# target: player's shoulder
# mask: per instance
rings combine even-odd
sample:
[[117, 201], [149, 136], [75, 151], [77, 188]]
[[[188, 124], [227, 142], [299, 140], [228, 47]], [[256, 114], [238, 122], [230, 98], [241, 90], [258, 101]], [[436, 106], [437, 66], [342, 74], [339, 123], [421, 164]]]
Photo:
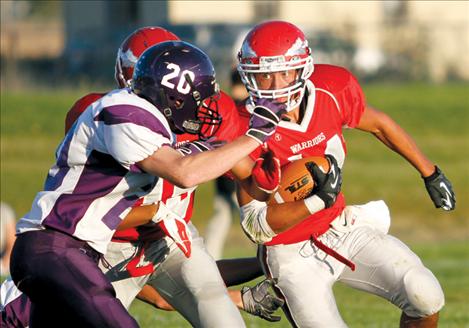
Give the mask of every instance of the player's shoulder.
[[78, 118], [90, 105], [103, 97], [107, 93], [90, 93], [82, 97], [77, 100], [66, 114], [65, 123], [65, 132], [67, 132], [73, 125]]
[[155, 116], [160, 119], [164, 119], [163, 114], [149, 101], [137, 95], [128, 88], [122, 88], [113, 90], [104, 95], [99, 101], [99, 105], [97, 107], [97, 111], [104, 109], [109, 113], [117, 114], [121, 113], [125, 115], [126, 112], [150, 112]]
[[357, 81], [353, 74], [350, 71], [343, 67], [333, 65], [323, 64], [318, 64], [314, 66], [314, 71], [310, 78], [316, 88], [323, 89], [335, 93], [339, 92], [353, 84], [353, 85], [357, 84]]
[[90, 93], [78, 99], [72, 107], [71, 110], [74, 111], [78, 112], [82, 112], [91, 104], [104, 96], [107, 93]]
[[142, 129], [148, 129], [154, 132], [161, 133], [165, 135], [172, 135], [169, 124], [162, 112], [149, 101], [135, 94], [128, 88], [114, 90], [109, 92], [95, 103], [91, 111], [94, 120], [104, 122], [108, 125], [117, 125], [126, 124], [128, 128], [137, 130]]

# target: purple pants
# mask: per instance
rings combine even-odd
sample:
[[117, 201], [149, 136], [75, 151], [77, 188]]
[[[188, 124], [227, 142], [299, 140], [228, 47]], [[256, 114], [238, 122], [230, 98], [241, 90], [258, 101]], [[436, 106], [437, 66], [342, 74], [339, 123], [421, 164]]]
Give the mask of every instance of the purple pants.
[[99, 254], [84, 242], [63, 233], [51, 230], [25, 232], [19, 235], [16, 240], [12, 253], [11, 264], [11, 274], [16, 286], [30, 298], [31, 302], [30, 327], [138, 327], [137, 323], [130, 315], [119, 300], [115, 296], [115, 292], [111, 284], [98, 267]]
[[5, 328], [15, 327], [16, 328], [22, 328], [29, 327], [29, 320], [30, 310], [31, 304], [29, 298], [25, 294], [21, 294], [20, 296], [9, 303], [5, 306], [1, 312], [0, 327]]

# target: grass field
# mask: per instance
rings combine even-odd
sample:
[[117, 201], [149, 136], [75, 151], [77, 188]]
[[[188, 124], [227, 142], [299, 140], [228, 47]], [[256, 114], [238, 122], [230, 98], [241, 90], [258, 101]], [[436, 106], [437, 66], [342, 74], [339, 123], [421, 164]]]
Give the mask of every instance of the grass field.
[[[446, 293], [446, 306], [441, 315], [441, 327], [469, 327], [469, 208], [468, 204], [469, 192], [469, 84], [432, 85], [422, 84], [376, 84], [365, 87], [365, 92], [371, 104], [389, 114], [411, 134], [424, 152], [441, 167], [452, 182], [457, 196], [457, 209], [450, 213], [435, 210], [416, 171], [397, 155], [389, 151], [370, 136], [357, 131], [347, 131], [345, 135], [348, 142], [348, 155], [344, 172], [344, 191], [349, 203], [363, 203], [370, 200], [383, 199], [388, 203], [393, 219], [391, 233], [397, 236], [412, 247], [439, 279]], [[0, 172], [1, 186], [0, 195], [2, 200], [12, 204], [20, 216], [27, 212], [36, 193], [41, 189], [47, 170], [53, 161], [53, 153], [62, 136], [65, 113], [75, 100], [88, 91], [72, 91], [12, 93], [1, 91], [1, 167]], [[399, 316], [399, 311], [380, 299], [337, 286], [335, 290], [340, 310], [350, 327], [395, 327]], [[182, 327], [187, 326], [177, 313], [155, 313], [149, 306], [136, 302], [130, 309], [143, 327]], [[211, 213], [213, 189], [210, 183], [200, 187], [197, 197], [194, 221], [202, 232]], [[254, 254], [255, 249], [242, 234], [235, 222], [227, 244], [225, 255], [230, 257]], [[269, 324], [258, 319], [245, 316], [248, 327], [288, 327], [285, 317], [280, 324]]]

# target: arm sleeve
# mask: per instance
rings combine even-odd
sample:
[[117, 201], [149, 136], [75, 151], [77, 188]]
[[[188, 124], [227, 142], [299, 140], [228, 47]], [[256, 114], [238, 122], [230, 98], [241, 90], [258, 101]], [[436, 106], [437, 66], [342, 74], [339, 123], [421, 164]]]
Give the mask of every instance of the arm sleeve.
[[105, 107], [95, 118], [95, 121], [103, 121], [103, 141], [108, 153], [116, 159], [124, 168], [141, 171], [135, 164], [151, 155], [165, 144], [169, 145], [173, 144], [173, 139], [172, 134], [164, 118], [156, 113], [134, 105], [128, 105], [124, 104]]
[[107, 149], [110, 155], [112, 156], [126, 168], [130, 169], [132, 165], [148, 157], [164, 145], [171, 145], [171, 140], [163, 135], [150, 130], [150, 129], [130, 123], [121, 123], [123, 124], [109, 125], [105, 125], [104, 130], [104, 138]]
[[364, 111], [366, 105], [366, 101], [362, 89], [359, 84], [357, 80], [350, 72], [346, 71], [346, 73], [348, 76], [347, 82], [343, 89], [337, 94], [337, 98], [339, 103], [342, 119], [342, 125], [349, 128], [353, 128], [357, 126]]
[[263, 244], [272, 240], [272, 238], [276, 236], [276, 234], [270, 227], [267, 221], [267, 206], [264, 202], [260, 202], [256, 200], [253, 200], [247, 204], [240, 207], [241, 226], [246, 235], [255, 243], [259, 244]]

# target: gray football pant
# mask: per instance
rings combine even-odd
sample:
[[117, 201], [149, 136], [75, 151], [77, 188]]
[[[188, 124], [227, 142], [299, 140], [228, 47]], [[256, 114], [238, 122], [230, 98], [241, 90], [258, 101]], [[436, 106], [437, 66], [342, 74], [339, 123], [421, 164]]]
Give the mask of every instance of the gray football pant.
[[154, 242], [145, 250], [145, 261], [152, 261], [156, 267], [155, 272], [149, 276], [129, 278], [123, 267], [136, 251], [137, 247], [129, 243], [111, 243], [105, 258], [112, 267], [106, 274], [111, 281], [116, 291], [117, 296], [127, 308], [145, 283], [153, 286], [193, 327], [245, 327], [239, 311], [231, 300], [219, 272], [215, 262], [206, 250], [202, 239], [193, 225], [189, 224], [192, 235], [192, 253], [190, 258], [186, 258], [182, 252], [168, 237]]

